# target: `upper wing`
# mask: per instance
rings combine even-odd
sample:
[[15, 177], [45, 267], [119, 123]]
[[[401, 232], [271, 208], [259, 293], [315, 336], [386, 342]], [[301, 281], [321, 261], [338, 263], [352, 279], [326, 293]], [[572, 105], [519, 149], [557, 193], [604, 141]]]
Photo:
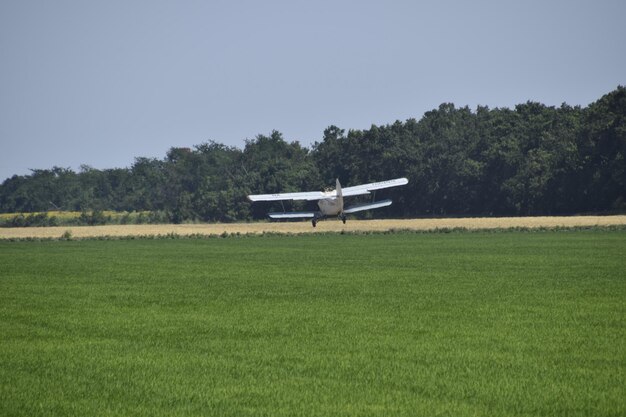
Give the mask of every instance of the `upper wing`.
[[395, 179], [373, 183], [366, 184], [343, 188], [342, 193], [344, 197], [349, 196], [361, 195], [368, 194], [372, 191], [381, 189], [394, 187], [404, 185], [408, 183], [408, 178], [398, 178]]
[[[319, 200], [325, 198], [333, 198], [337, 196], [336, 190], [329, 192], [316, 191], [308, 192], [282, 193], [254, 195], [248, 195], [248, 199], [253, 202], [260, 201], [300, 200]], [[404, 185], [408, 183], [407, 178], [399, 178], [390, 180], [367, 184], [343, 188], [342, 193], [343, 197], [350, 196], [369, 194], [370, 191]]]
[[284, 193], [269, 194], [253, 195], [248, 195], [248, 199], [253, 202], [258, 201], [269, 201], [292, 200], [318, 200], [329, 196], [320, 191], [315, 191], [313, 192], [306, 192]]

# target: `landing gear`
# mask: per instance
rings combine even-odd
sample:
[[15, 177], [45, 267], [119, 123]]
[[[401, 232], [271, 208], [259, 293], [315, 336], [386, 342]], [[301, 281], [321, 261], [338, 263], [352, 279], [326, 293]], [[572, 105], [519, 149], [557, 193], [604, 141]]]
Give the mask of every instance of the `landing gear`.
[[313, 227], [316, 227], [318, 221], [324, 217], [323, 213], [319, 212], [315, 212], [311, 222]]
[[347, 219], [345, 214], [342, 214], [338, 217], [342, 220], [343, 224], [346, 224], [346, 221]]

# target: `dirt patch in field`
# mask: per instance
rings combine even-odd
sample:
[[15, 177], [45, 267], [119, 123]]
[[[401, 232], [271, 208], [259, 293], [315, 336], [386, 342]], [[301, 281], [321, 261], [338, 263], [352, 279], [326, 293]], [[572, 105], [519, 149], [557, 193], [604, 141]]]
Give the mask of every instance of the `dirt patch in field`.
[[114, 236], [153, 236], [173, 234], [180, 235], [220, 235], [226, 233], [230, 234], [295, 233], [306, 233], [366, 231], [374, 231], [381, 232], [395, 229], [418, 230], [427, 230], [461, 228], [473, 229], [567, 227], [626, 225], [626, 215], [610, 216], [535, 217], [483, 218], [412, 219], [394, 220], [349, 220], [345, 225], [334, 219], [322, 221], [314, 229], [309, 222], [261, 222], [257, 223], [156, 225], [114, 225], [92, 226], [52, 227], [0, 228], [0, 239], [23, 238], [61, 238], [67, 231], [75, 238]]

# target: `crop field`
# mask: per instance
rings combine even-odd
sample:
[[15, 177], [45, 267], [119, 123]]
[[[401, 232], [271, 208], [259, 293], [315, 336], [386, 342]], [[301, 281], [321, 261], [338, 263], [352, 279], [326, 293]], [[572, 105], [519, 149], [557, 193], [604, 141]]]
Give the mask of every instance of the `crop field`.
[[496, 416], [613, 416], [626, 415], [626, 231], [588, 230], [369, 234], [365, 235], [317, 234], [233, 237], [226, 239], [145, 239], [0, 242], [0, 416], [91, 415], [132, 416]]
[[613, 215], [611, 216], [554, 216], [532, 217], [469, 218], [384, 219], [380, 220], [357, 220], [349, 219], [346, 225], [335, 219], [329, 219], [320, 222], [315, 229], [309, 221], [289, 222], [223, 223], [187, 224], [148, 224], [85, 226], [29, 227], [0, 228], [0, 239], [50, 238], [56, 239], [68, 234], [76, 238], [177, 235], [184, 236], [194, 235], [215, 236], [226, 234], [252, 234], [275, 233], [288, 234], [342, 232], [382, 232], [392, 230], [409, 230], [418, 231], [442, 229], [464, 229], [475, 230], [479, 229], [538, 228], [560, 228], [607, 226], [626, 226], [626, 215]]

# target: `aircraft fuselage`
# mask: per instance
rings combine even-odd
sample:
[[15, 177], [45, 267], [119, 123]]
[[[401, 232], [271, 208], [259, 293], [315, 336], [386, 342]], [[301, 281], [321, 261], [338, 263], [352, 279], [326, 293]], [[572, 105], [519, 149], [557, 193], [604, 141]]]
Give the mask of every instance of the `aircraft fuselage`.
[[322, 214], [326, 216], [340, 215], [343, 213], [344, 207], [343, 195], [341, 185], [338, 179], [336, 181], [336, 190], [331, 193], [337, 196], [318, 200], [318, 206]]
[[321, 212], [326, 216], [330, 216], [339, 215], [343, 210], [343, 198], [330, 198], [326, 199], [322, 199], [318, 201], [318, 206]]

